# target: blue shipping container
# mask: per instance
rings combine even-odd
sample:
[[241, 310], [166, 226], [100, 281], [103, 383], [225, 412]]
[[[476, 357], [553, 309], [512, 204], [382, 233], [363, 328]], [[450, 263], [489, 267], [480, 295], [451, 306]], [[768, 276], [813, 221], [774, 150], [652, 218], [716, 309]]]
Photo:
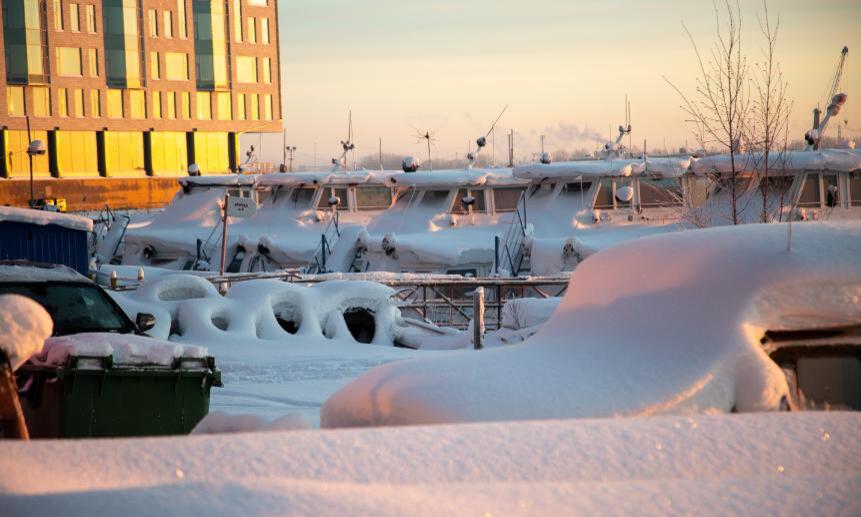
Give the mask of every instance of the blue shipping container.
[[86, 276], [88, 272], [88, 258], [87, 231], [72, 229], [53, 224], [43, 225], [32, 224], [14, 221], [0, 221], [0, 260], [27, 260], [35, 262], [66, 265]]

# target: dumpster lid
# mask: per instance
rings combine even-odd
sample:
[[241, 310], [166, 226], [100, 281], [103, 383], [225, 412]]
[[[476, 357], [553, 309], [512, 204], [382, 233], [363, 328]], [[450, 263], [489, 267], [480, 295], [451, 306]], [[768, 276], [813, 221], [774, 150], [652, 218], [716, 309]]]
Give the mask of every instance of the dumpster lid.
[[92, 219], [79, 216], [26, 208], [19, 208], [2, 206], [0, 209], [0, 222], [8, 221], [38, 225], [43, 226], [52, 224], [64, 227], [69, 229], [90, 232], [93, 228], [93, 223]]
[[67, 363], [70, 357], [103, 358], [110, 358], [113, 365], [174, 367], [177, 363], [200, 363], [192, 360], [206, 360], [209, 351], [204, 347], [178, 344], [130, 334], [102, 333], [83, 333], [49, 338], [40, 353], [31, 359], [31, 363], [37, 366], [59, 366]]

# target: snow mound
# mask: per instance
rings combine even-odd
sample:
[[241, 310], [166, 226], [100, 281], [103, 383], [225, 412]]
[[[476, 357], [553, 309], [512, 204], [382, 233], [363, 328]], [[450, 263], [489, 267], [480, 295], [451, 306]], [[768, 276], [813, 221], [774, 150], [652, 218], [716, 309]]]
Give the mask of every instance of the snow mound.
[[18, 295], [1, 295], [0, 300], [0, 345], [0, 349], [9, 361], [13, 371], [17, 369], [32, 356], [41, 350], [45, 341], [53, 333], [53, 320], [44, 308], [38, 303], [29, 298]]
[[[391, 298], [396, 292], [384, 285], [371, 282], [334, 280], [315, 284], [310, 287], [273, 280], [255, 280], [237, 283], [223, 296], [205, 278], [184, 274], [172, 274], [147, 281], [136, 291], [110, 293], [127, 313], [148, 312], [156, 317], [156, 326], [148, 333], [161, 339], [174, 339], [194, 343], [209, 343], [215, 341], [281, 340], [300, 341], [309, 338], [343, 339], [391, 346], [402, 330], [397, 324], [401, 314]], [[373, 320], [353, 324], [353, 317]], [[365, 334], [356, 335], [360, 329]]]
[[268, 431], [287, 431], [307, 429], [312, 427], [307, 418], [299, 414], [291, 414], [271, 421], [258, 415], [249, 415], [229, 414], [224, 412], [216, 411], [208, 414], [196, 425], [191, 434], [219, 434]]
[[469, 425], [132, 439], [0, 442], [0, 470], [16, 474], [0, 477], [0, 506], [6, 515], [179, 515], [270, 515], [292, 513], [307, 515], [600, 515], [611, 513], [626, 515], [859, 515], [858, 494], [861, 490], [861, 416], [853, 413], [794, 413], [499, 423]]
[[[759, 340], [770, 327], [784, 325], [787, 317], [813, 310], [830, 314], [835, 305], [857, 321], [861, 318], [861, 305], [844, 303], [856, 299], [861, 280], [861, 224], [857, 223], [809, 223], [792, 225], [792, 252], [787, 251], [787, 224], [752, 225], [673, 233], [634, 240], [605, 250], [585, 260], [573, 274], [566, 296], [548, 322], [529, 340], [515, 347], [411, 360], [375, 368], [331, 397], [320, 411], [323, 427], [413, 424], [728, 411], [777, 410], [789, 390], [784, 375], [762, 350]], [[809, 285], [841, 285], [838, 290], [806, 290]], [[794, 299], [786, 301], [775, 295], [793, 287]]]

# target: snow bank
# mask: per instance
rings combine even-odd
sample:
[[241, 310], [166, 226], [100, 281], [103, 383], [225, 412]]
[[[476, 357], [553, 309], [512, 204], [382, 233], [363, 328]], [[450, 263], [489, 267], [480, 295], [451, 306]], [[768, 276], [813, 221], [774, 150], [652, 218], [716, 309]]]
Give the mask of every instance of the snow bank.
[[559, 305], [561, 298], [522, 298], [507, 301], [504, 305], [502, 311], [502, 326], [509, 329], [517, 330], [531, 328], [542, 324], [547, 321]]
[[[784, 304], [772, 295], [769, 311], [757, 310], [756, 302], [781, 288], [821, 284], [861, 286], [861, 223], [800, 223], [792, 226], [792, 253], [788, 253], [786, 224], [750, 225], [676, 233], [635, 240], [600, 252], [580, 264], [558, 309], [538, 333], [522, 345], [476, 353], [459, 353], [444, 357], [415, 359], [374, 369], [336, 394], [322, 407], [321, 420], [324, 427], [409, 424], [722, 411], [758, 411], [778, 409], [788, 389], [783, 373], [762, 351], [759, 340], [768, 328], [783, 321], [783, 315], [816, 308], [829, 293], [816, 289], [814, 297], [805, 296], [807, 289], [796, 289], [800, 298]], [[850, 309], [856, 320], [861, 319], [861, 305]], [[840, 301], [848, 299], [845, 290], [835, 294]]]
[[38, 303], [29, 298], [18, 295], [0, 295], [0, 349], [9, 361], [13, 371], [17, 369], [32, 356], [40, 351], [45, 341], [53, 333], [53, 320], [44, 308]]
[[54, 212], [40, 210], [0, 206], [0, 222], [13, 222], [33, 224], [43, 226], [52, 224], [75, 230], [90, 232], [93, 228], [93, 223], [92, 219], [79, 216]]
[[39, 265], [30, 263], [26, 261], [20, 261], [20, 264], [12, 263], [0, 264], [0, 282], [36, 282], [69, 281], [73, 282], [86, 281], [87, 279], [76, 271], [64, 265]]
[[861, 417], [856, 413], [808, 413], [771, 414], [498, 423], [472, 425], [106, 440], [0, 442], [0, 469], [15, 474], [0, 477], [0, 505], [8, 515], [180, 515], [269, 515], [291, 513], [307, 515], [600, 515], [605, 514], [858, 515], [861, 481]]
[[208, 413], [195, 427], [191, 433], [195, 435], [206, 434], [219, 434], [270, 431], [291, 431], [311, 428], [311, 424], [304, 416], [297, 414], [291, 414], [274, 420], [270, 420], [256, 415], [248, 415], [230, 414], [219, 411]]

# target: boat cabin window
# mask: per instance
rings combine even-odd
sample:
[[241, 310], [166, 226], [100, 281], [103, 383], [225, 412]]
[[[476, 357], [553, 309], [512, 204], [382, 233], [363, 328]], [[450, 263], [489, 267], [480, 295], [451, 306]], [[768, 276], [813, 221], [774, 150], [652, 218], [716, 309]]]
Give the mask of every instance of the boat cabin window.
[[861, 172], [851, 172], [848, 177], [849, 189], [849, 194], [850, 206], [857, 207], [861, 206]]
[[424, 192], [421, 202], [421, 206], [428, 208], [432, 208], [440, 212], [448, 211], [448, 206], [449, 190], [429, 190]]
[[821, 206], [820, 195], [820, 191], [819, 174], [806, 174], [798, 206], [801, 207], [810, 207], [817, 208]]
[[316, 189], [308, 188], [295, 188], [290, 195], [290, 200], [294, 207], [304, 207], [309, 206], [311, 202], [316, 191]]
[[357, 187], [355, 191], [356, 195], [357, 210], [376, 210], [385, 209], [391, 206], [392, 198], [392, 193], [390, 188], [386, 187]]
[[567, 183], [563, 186], [561, 193], [562, 196], [574, 196], [578, 197], [582, 194], [584, 195], [588, 192], [591, 187], [591, 182], [581, 182], [577, 182]]
[[679, 181], [671, 178], [657, 179], [641, 178], [639, 182], [640, 190], [640, 206], [644, 208], [657, 207], [672, 207], [682, 205], [682, 193]]
[[336, 206], [338, 211], [344, 211], [349, 210], [348, 192], [346, 188], [334, 188], [326, 187], [322, 189], [322, 193], [318, 201], [317, 206], [317, 210], [325, 210], [329, 208], [329, 198], [334, 195], [340, 199], [340, 203]]
[[464, 214], [468, 213], [465, 206], [463, 205], [462, 200], [469, 192], [475, 198], [475, 202], [472, 208], [473, 213], [486, 213], [486, 205], [485, 192], [484, 190], [474, 189], [469, 190], [465, 189], [459, 189], [456, 199], [452, 208], [452, 213], [457, 214]]
[[861, 347], [851, 345], [833, 344], [799, 344], [778, 349], [769, 356], [780, 366], [787, 378], [791, 394], [798, 409], [807, 410], [861, 410]]
[[614, 209], [613, 196], [613, 180], [610, 178], [600, 180], [597, 196], [594, 205], [594, 209]]
[[519, 188], [494, 188], [493, 193], [494, 207], [496, 212], [512, 212], [517, 209], [517, 205], [522, 194], [523, 190]]
[[823, 181], [824, 195], [826, 206], [831, 208], [839, 206], [840, 202], [837, 175], [831, 174], [823, 174]]

